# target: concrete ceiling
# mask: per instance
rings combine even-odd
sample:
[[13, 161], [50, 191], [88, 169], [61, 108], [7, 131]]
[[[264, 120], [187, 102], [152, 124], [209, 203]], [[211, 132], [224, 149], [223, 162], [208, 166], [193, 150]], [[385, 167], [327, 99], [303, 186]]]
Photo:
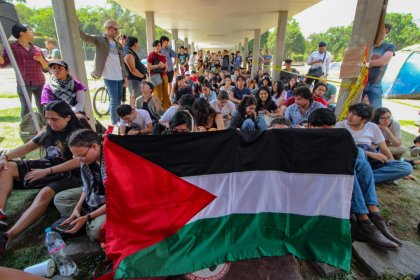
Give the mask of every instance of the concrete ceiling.
[[200, 48], [230, 48], [239, 43], [243, 45], [245, 38], [253, 39], [255, 29], [261, 29], [261, 33], [266, 31], [277, 25], [279, 11], [288, 11], [288, 17], [292, 17], [320, 1], [321, 0], [266, 0], [262, 1], [250, 0], [184, 0], [178, 1], [134, 0], [113, 0], [124, 7], [144, 17], [146, 11], [153, 11], [156, 25], [170, 32], [173, 29], [178, 29], [178, 37], [182, 40], [187, 37], [189, 43], [193, 42]]

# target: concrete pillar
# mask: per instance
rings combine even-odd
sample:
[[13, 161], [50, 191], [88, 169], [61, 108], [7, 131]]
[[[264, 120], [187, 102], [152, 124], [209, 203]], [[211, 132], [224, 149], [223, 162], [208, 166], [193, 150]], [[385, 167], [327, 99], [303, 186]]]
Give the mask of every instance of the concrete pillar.
[[288, 11], [280, 11], [278, 15], [277, 31], [275, 47], [274, 52], [273, 66], [274, 66], [271, 71], [271, 75], [274, 81], [279, 79], [280, 71], [282, 67], [283, 58], [285, 46], [285, 42], [286, 32], [287, 23]]
[[146, 11], [145, 14], [146, 31], [147, 49], [147, 53], [151, 53], [149, 52], [153, 51], [153, 45], [152, 47], [153, 42], [155, 39], [155, 34], [154, 29], [155, 31], [154, 12], [152, 11]]
[[238, 45], [238, 49], [242, 54], [242, 46], [240, 41]]
[[172, 29], [172, 42], [171, 44], [173, 49], [177, 52], [178, 52], [178, 46], [179, 48], [177, 41], [178, 43], [178, 29]]
[[249, 41], [248, 43], [248, 38], [245, 38], [244, 41], [244, 50], [242, 56], [243, 54], [243, 67], [247, 67], [246, 60], [247, 55], [248, 57], [248, 51], [249, 53], [248, 47]]
[[254, 34], [254, 40], [253, 53], [252, 68], [251, 75], [254, 76], [257, 74], [258, 70], [258, 66], [260, 54], [259, 48], [260, 50], [260, 36], [261, 30], [259, 29], [255, 29]]
[[[82, 47], [82, 42], [80, 38], [79, 30], [74, 1], [52, 1], [56, 29], [61, 32], [57, 32], [59, 45], [63, 59], [68, 63], [70, 74], [88, 88], [88, 83], [84, 61], [84, 57]], [[90, 121], [89, 122], [92, 127], [95, 128], [95, 118], [94, 120], [90, 94], [85, 94], [85, 105], [84, 109]], [[86, 92], [89, 93], [89, 88]]]
[[190, 49], [191, 56], [192, 54], [195, 50], [195, 47], [194, 42], [191, 42], [191, 51]]
[[[387, 0], [372, 0], [370, 1], [358, 0], [353, 25], [351, 38], [349, 44], [349, 48], [355, 47], [366, 46], [370, 54], [377, 32], [380, 27], [381, 16], [381, 12], [386, 13], [386, 8]], [[344, 106], [349, 97], [350, 89], [349, 87], [340, 87], [335, 113], [339, 120], [343, 119], [347, 110]], [[342, 79], [342, 84], [353, 85], [357, 84], [357, 78], [348, 78], [346, 79]], [[361, 88], [354, 99], [350, 101], [350, 105], [354, 103], [360, 102], [362, 91]]]
[[188, 39], [186, 36], [184, 39], [184, 47], [187, 48], [188, 48], [189, 42], [188, 44]]

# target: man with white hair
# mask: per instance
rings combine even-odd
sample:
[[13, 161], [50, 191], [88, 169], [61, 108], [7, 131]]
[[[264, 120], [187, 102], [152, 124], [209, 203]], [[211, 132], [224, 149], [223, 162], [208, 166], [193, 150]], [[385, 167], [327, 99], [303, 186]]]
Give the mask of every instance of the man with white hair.
[[120, 28], [115, 20], [107, 20], [104, 24], [104, 34], [98, 35], [87, 35], [81, 29], [80, 32], [81, 40], [96, 45], [96, 52], [94, 64], [94, 68], [92, 75], [98, 78], [103, 76], [105, 84], [110, 95], [110, 112], [112, 124], [117, 124], [119, 120], [117, 113], [117, 107], [121, 104], [123, 92], [123, 84], [127, 81], [126, 77], [127, 75], [123, 57], [122, 48], [121, 44], [116, 39], [119, 33]]

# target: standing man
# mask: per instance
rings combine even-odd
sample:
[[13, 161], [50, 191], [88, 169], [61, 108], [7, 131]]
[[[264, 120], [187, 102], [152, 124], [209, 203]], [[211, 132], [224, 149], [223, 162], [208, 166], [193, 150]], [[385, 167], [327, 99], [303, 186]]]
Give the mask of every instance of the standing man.
[[172, 92], [172, 85], [174, 74], [174, 64], [176, 65], [178, 62], [178, 56], [176, 52], [171, 48], [169, 46], [169, 38], [166, 36], [161, 36], [160, 40], [162, 48], [161, 49], [161, 54], [165, 56], [166, 57], [167, 67], [168, 87], [168, 92]]
[[270, 69], [271, 64], [273, 56], [270, 54], [270, 50], [268, 48], [265, 50], [265, 54], [262, 57], [263, 66], [264, 72], [268, 72]]
[[[18, 67], [22, 75], [30, 102], [33, 94], [34, 96], [38, 111], [43, 117], [43, 107], [41, 104], [41, 95], [43, 86], [45, 82], [45, 78], [43, 72], [48, 72], [48, 63], [44, 57], [41, 49], [33, 44], [34, 40], [34, 36], [32, 30], [26, 25], [18, 23], [12, 27], [12, 35], [18, 40], [11, 45], [11, 49], [18, 65]], [[18, 83], [17, 91], [21, 105], [21, 120], [27, 114], [29, 113], [29, 108], [20, 85]], [[9, 56], [5, 50], [3, 54], [0, 58], [0, 64], [3, 68], [10, 64]]]
[[[367, 66], [369, 69], [368, 78], [368, 82], [364, 90], [362, 99], [367, 96], [369, 103], [373, 108], [375, 110], [380, 107], [382, 107], [382, 98], [383, 90], [381, 84], [382, 79], [386, 70], [387, 66], [391, 59], [395, 54], [395, 46], [389, 43], [385, 43], [383, 38], [380, 43], [373, 48], [370, 60], [367, 64]], [[384, 38], [388, 35], [392, 27], [390, 24], [385, 24], [385, 34]]]
[[180, 48], [180, 52], [178, 53], [178, 57], [180, 65], [181, 75], [185, 75], [185, 72], [189, 70], [189, 64], [188, 66], [189, 57], [188, 53], [185, 50], [184, 46], [181, 46]]
[[[299, 72], [294, 68], [292, 68], [292, 59], [287, 58], [287, 59], [284, 60], [285, 64], [285, 68], [280, 72], [280, 83], [284, 84], [282, 85], [288, 84], [290, 80], [292, 77], [296, 77]], [[295, 73], [297, 74], [292, 74]]]
[[48, 53], [47, 61], [58, 60], [56, 59], [61, 59], [61, 55], [59, 50], [60, 49], [56, 48], [55, 43], [52, 39], [48, 39], [44, 41], [45, 47], [47, 48], [48, 52]]
[[[307, 75], [310, 76], [315, 77], [328, 76], [331, 62], [331, 55], [326, 49], [327, 44], [322, 41], [319, 43], [319, 47], [318, 51], [315, 51], [311, 53], [307, 60], [307, 64], [311, 66], [310, 67]], [[305, 82], [306, 82], [310, 87], [315, 79], [307, 77]]]
[[103, 77], [105, 84], [110, 96], [110, 109], [111, 121], [113, 125], [117, 124], [119, 120], [117, 113], [117, 107], [121, 104], [123, 92], [123, 84], [127, 82], [126, 76], [127, 76], [126, 70], [123, 57], [122, 46], [116, 39], [119, 33], [119, 27], [116, 21], [112, 20], [107, 20], [104, 24], [104, 34], [100, 35], [87, 35], [80, 29], [80, 35], [82, 40], [88, 43], [94, 44], [96, 47], [96, 51], [94, 63], [94, 69], [92, 75], [96, 77]]

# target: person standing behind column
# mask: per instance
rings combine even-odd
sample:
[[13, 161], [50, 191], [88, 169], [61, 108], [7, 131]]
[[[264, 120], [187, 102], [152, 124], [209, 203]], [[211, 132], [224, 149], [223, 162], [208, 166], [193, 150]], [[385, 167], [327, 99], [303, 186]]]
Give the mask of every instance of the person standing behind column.
[[136, 52], [139, 48], [138, 38], [129, 36], [126, 40], [126, 44], [123, 49], [124, 61], [127, 67], [128, 77], [128, 88], [130, 95], [130, 105], [134, 106], [136, 99], [140, 96], [141, 92], [140, 87], [141, 81], [145, 79], [147, 74], [147, 70], [145, 66], [141, 62], [141, 61]]
[[123, 92], [123, 85], [127, 75], [123, 57], [122, 48], [121, 44], [115, 39], [118, 35], [120, 28], [115, 20], [107, 20], [104, 24], [104, 34], [100, 35], [87, 35], [80, 29], [80, 35], [82, 40], [88, 43], [94, 44], [96, 47], [96, 51], [94, 63], [94, 69], [92, 75], [96, 77], [103, 77], [106, 86], [110, 96], [110, 112], [112, 124], [117, 124], [119, 120], [116, 110], [119, 105], [121, 104]]
[[[307, 64], [311, 66], [308, 72], [308, 76], [317, 77], [321, 77], [322, 75], [326, 77], [328, 76], [331, 62], [331, 55], [326, 49], [327, 44], [322, 41], [319, 43], [319, 47], [318, 51], [315, 51], [311, 53], [307, 60]], [[307, 77], [306, 80], [306, 84], [311, 85], [315, 79]]]
[[174, 76], [174, 64], [176, 65], [178, 62], [178, 56], [176, 52], [171, 48], [169, 46], [169, 38], [166, 36], [162, 36], [160, 37], [161, 47], [161, 54], [165, 56], [166, 58], [167, 67], [168, 87], [168, 92], [172, 92], [172, 84]]
[[150, 76], [153, 76], [155, 74], [160, 74], [162, 81], [159, 85], [155, 84], [154, 89], [153, 95], [158, 97], [162, 103], [163, 110], [166, 111], [170, 106], [170, 102], [168, 90], [168, 77], [166, 73], [166, 69], [167, 65], [165, 56], [160, 54], [161, 48], [161, 44], [159, 40], [155, 40], [152, 45], [154, 50], [148, 54], [147, 61], [147, 66], [150, 72]]
[[[369, 103], [373, 108], [375, 110], [380, 107], [382, 107], [382, 97], [383, 91], [381, 83], [386, 70], [387, 66], [391, 59], [395, 54], [396, 49], [394, 45], [388, 43], [384, 43], [384, 39], [382, 39], [379, 44], [373, 47], [371, 56], [370, 61], [366, 64], [369, 69], [368, 78], [368, 82], [363, 92], [362, 101], [367, 96]], [[392, 27], [390, 24], [385, 24], [385, 28], [384, 32], [386, 37], [389, 33]]]
[[[32, 95], [34, 96], [36, 105], [39, 113], [43, 116], [43, 107], [41, 104], [41, 95], [43, 86], [45, 82], [45, 78], [43, 72], [48, 72], [48, 63], [44, 57], [40, 48], [33, 44], [34, 40], [34, 36], [32, 30], [26, 25], [18, 23], [12, 27], [12, 35], [18, 40], [10, 46], [16, 61], [19, 69], [22, 75], [30, 102], [32, 99]], [[22, 120], [25, 115], [29, 113], [29, 108], [24, 96], [21, 88], [18, 84], [17, 91], [21, 105], [21, 111], [20, 115]], [[10, 63], [9, 56], [5, 50], [3, 54], [0, 58], [0, 63], [1, 67], [7, 67]]]
[[59, 49], [56, 48], [54, 40], [50, 39], [48, 39], [44, 41], [45, 47], [46, 47], [48, 51], [48, 55], [47, 60], [49, 61], [54, 60], [61, 59], [61, 55]]

